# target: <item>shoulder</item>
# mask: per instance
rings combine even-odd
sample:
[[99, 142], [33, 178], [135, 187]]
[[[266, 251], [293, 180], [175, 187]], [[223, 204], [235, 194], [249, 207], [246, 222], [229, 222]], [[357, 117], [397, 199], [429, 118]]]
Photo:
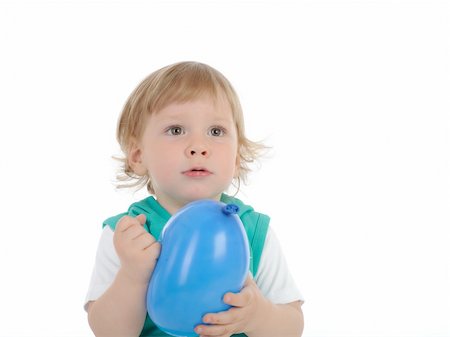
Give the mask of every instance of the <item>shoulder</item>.
[[103, 228], [108, 227], [112, 230], [114, 231], [116, 227], [117, 224], [122, 217], [128, 215], [128, 212], [126, 212], [107, 218], [103, 223]]
[[156, 200], [151, 196], [138, 201], [131, 204], [126, 212], [123, 212], [108, 218], [103, 222], [103, 228], [107, 226], [114, 231], [119, 220], [123, 217], [128, 215], [133, 217], [140, 214], [144, 214], [148, 215], [155, 208], [155, 204], [157, 204]]

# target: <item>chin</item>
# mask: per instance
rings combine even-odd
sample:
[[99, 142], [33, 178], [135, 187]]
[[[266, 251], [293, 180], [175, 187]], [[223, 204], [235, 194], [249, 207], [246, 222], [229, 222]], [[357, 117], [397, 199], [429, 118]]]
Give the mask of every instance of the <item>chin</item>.
[[186, 195], [186, 198], [187, 202], [190, 202], [203, 199], [210, 199], [219, 200], [220, 198], [221, 192], [217, 193], [209, 191], [192, 191]]

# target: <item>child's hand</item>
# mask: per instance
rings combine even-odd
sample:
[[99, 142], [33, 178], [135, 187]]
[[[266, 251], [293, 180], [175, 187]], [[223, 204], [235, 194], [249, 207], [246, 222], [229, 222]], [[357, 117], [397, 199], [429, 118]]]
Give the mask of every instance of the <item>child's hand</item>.
[[138, 282], [148, 283], [159, 255], [161, 246], [152, 235], [147, 232], [143, 227], [147, 218], [142, 214], [135, 218], [128, 216], [121, 218], [117, 224], [114, 235], [114, 246], [121, 262], [121, 268], [129, 278]]
[[224, 297], [224, 302], [232, 306], [229, 310], [223, 312], [206, 314], [203, 318], [203, 322], [211, 325], [198, 325], [194, 330], [202, 337], [213, 336], [228, 337], [236, 333], [248, 332], [255, 329], [266, 319], [272, 305], [262, 294], [250, 274], [247, 278], [243, 288], [240, 293], [227, 293]]

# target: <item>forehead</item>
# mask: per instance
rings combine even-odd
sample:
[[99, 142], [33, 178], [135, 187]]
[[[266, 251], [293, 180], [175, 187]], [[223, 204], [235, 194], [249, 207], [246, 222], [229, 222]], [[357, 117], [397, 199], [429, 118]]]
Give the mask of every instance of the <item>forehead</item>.
[[222, 94], [217, 97], [213, 97], [209, 95], [201, 95], [201, 96], [185, 101], [175, 101], [168, 104], [153, 114], [156, 118], [170, 118], [191, 117], [195, 118], [197, 117], [202, 118], [209, 117], [207, 118], [226, 120], [234, 120], [231, 106], [227, 99]]
[[226, 91], [217, 84], [209, 81], [204, 83], [197, 81], [193, 82], [183, 79], [183, 81], [173, 82], [168, 84], [166, 89], [157, 94], [153, 102], [154, 102], [152, 111], [159, 111], [171, 104], [177, 103], [179, 104], [197, 100], [204, 100], [208, 99], [220, 104], [228, 101], [229, 105], [233, 98], [227, 96]]

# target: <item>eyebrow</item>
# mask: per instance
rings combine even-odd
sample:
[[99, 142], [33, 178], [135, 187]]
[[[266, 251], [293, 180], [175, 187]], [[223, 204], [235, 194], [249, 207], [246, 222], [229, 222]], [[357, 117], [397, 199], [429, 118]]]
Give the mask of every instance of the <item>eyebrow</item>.
[[[173, 112], [168, 112], [170, 113], [166, 113], [163, 115], [155, 114], [155, 117], [158, 116], [158, 120], [165, 123], [175, 121], [182, 119], [184, 114], [183, 113]], [[228, 117], [230, 118], [225, 118], [221, 116], [212, 116], [211, 120], [213, 124], [214, 123], [231, 123], [233, 124], [235, 122], [233, 116]]]

